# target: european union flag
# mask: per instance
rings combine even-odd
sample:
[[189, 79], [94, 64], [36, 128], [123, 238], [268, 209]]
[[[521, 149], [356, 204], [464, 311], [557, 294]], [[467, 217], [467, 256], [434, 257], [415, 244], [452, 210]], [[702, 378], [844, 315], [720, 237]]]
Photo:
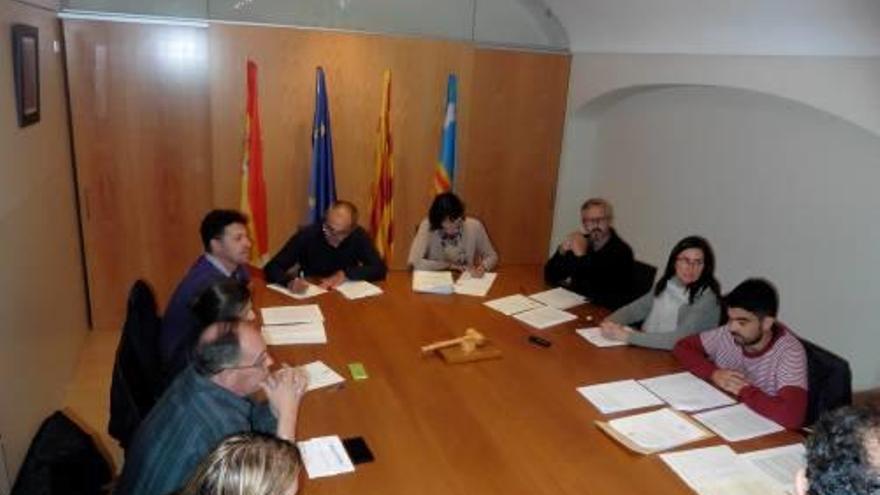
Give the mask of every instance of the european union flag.
[[316, 223], [322, 219], [327, 209], [336, 199], [336, 194], [329, 110], [323, 69], [318, 66], [317, 71], [315, 108], [312, 133], [312, 148], [311, 175], [309, 187], [309, 223]]

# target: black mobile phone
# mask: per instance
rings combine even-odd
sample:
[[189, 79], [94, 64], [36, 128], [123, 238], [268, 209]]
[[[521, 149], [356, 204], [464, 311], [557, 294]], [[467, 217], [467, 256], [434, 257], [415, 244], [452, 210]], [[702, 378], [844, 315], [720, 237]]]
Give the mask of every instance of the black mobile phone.
[[352, 437], [350, 438], [342, 439], [342, 443], [352, 462], [354, 465], [371, 462], [375, 459], [372, 453], [363, 437]]
[[533, 336], [529, 336], [528, 341], [536, 345], [544, 347], [548, 347], [552, 345], [550, 341], [540, 337], [532, 335]]

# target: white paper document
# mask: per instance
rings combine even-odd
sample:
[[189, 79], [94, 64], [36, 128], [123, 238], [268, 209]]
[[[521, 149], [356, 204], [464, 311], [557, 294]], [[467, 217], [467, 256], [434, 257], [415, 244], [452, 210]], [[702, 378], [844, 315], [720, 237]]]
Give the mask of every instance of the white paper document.
[[586, 297], [561, 287], [557, 287], [549, 290], [529, 295], [530, 298], [549, 306], [562, 310], [572, 308], [587, 302]]
[[577, 319], [576, 315], [554, 308], [545, 306], [543, 307], [523, 312], [512, 315], [517, 319], [537, 329], [544, 329], [549, 327]]
[[339, 374], [331, 368], [321, 361], [315, 361], [298, 367], [306, 373], [308, 380], [307, 391], [309, 391], [342, 383], [346, 380]]
[[454, 285], [452, 274], [450, 271], [436, 271], [414, 270], [412, 281], [412, 291], [417, 292], [440, 294], [452, 294]]
[[276, 325], [320, 322], [324, 320], [323, 315], [318, 305], [310, 304], [312, 305], [284, 306], [262, 308], [261, 312], [264, 325]]
[[662, 451], [704, 438], [707, 434], [697, 426], [669, 408], [664, 408], [656, 411], [629, 416], [609, 421], [608, 425], [628, 440], [646, 451]]
[[283, 345], [306, 344], [322, 344], [327, 342], [327, 338], [324, 326], [322, 322], [316, 322], [312, 323], [305, 323], [285, 325], [270, 325], [262, 327], [262, 335], [267, 345]]
[[737, 404], [732, 406], [720, 408], [694, 415], [695, 419], [699, 421], [727, 441], [732, 442], [745, 440], [778, 432], [784, 431], [784, 427], [757, 413], [744, 404]]
[[592, 344], [597, 347], [605, 347], [624, 346], [628, 344], [623, 341], [608, 339], [603, 336], [599, 327], [586, 328], [576, 329], [576, 333]]
[[624, 380], [580, 387], [576, 390], [603, 414], [609, 414], [627, 410], [636, 409], [653, 406], [663, 405], [663, 402], [634, 380]]
[[803, 443], [789, 445], [741, 454], [740, 457], [754, 466], [770, 478], [781, 488], [791, 495], [795, 493], [794, 478], [799, 469], [805, 467], [806, 461], [806, 452]]
[[331, 476], [355, 471], [354, 466], [343, 446], [340, 437], [334, 435], [314, 438], [297, 442], [309, 479]]
[[659, 456], [685, 483], [699, 495], [781, 495], [785, 493], [762, 473], [740, 457], [728, 445], [717, 446], [664, 454]]
[[516, 294], [504, 297], [485, 302], [483, 304], [494, 310], [506, 315], [511, 315], [538, 308], [544, 307], [544, 305], [521, 294]]
[[734, 404], [735, 400], [720, 391], [705, 381], [688, 372], [682, 372], [641, 380], [640, 383], [675, 409], [686, 411], [699, 411]]
[[497, 273], [484, 273], [482, 277], [474, 277], [468, 272], [463, 272], [454, 285], [454, 292], [458, 294], [475, 296], [480, 297], [485, 297], [488, 293], [493, 283], [497, 276]]
[[352, 300], [381, 295], [383, 292], [381, 288], [366, 281], [347, 281], [334, 288], [338, 291], [347, 299]]
[[319, 286], [309, 283], [305, 291], [301, 293], [297, 293], [290, 290], [283, 286], [276, 284], [271, 284], [267, 285], [268, 288], [292, 298], [299, 300], [310, 298], [318, 295], [325, 294], [327, 291]]

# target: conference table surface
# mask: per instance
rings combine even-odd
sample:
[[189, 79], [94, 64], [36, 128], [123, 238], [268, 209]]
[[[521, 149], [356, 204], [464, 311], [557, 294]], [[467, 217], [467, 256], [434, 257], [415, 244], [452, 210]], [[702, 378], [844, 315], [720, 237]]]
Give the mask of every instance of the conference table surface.
[[[298, 365], [320, 359], [348, 379], [343, 385], [315, 390], [306, 394], [301, 406], [297, 437], [303, 439], [326, 435], [363, 436], [375, 456], [375, 462], [358, 465], [355, 473], [303, 481], [301, 494], [423, 494], [683, 494], [692, 492], [656, 455], [643, 456], [627, 450], [600, 431], [593, 422], [629, 414], [602, 415], [575, 390], [579, 386], [631, 378], [640, 379], [682, 370], [669, 352], [628, 347], [596, 348], [576, 334], [574, 329], [592, 326], [608, 312], [590, 304], [571, 309], [579, 319], [540, 331], [482, 305], [487, 300], [518, 293], [528, 295], [545, 289], [541, 266], [503, 266], [487, 297], [413, 293], [409, 272], [389, 272], [380, 296], [350, 301], [335, 291], [300, 302], [268, 289], [259, 279], [253, 283], [255, 307], [317, 303], [325, 316], [327, 344], [270, 347], [274, 359]], [[484, 334], [504, 355], [499, 359], [463, 364], [446, 364], [437, 355], [421, 355], [421, 345], [456, 337], [471, 327]], [[802, 439], [796, 432], [784, 432], [731, 445], [738, 453], [792, 443]], [[347, 364], [360, 361], [370, 377], [360, 381], [351, 380]], [[526, 339], [534, 333], [553, 343], [547, 348], [534, 345]], [[723, 440], [715, 437], [680, 449], [723, 444]]]

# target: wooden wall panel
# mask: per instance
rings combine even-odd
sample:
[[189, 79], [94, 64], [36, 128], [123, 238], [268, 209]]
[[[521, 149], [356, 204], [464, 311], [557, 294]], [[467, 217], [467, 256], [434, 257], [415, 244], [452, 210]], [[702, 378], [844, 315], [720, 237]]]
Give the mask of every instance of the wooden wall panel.
[[201, 250], [197, 227], [203, 214], [211, 205], [210, 133], [207, 85], [207, 30], [197, 28], [102, 22], [64, 21], [77, 173], [82, 206], [87, 268], [96, 328], [119, 328], [123, 319], [127, 290], [135, 279], [143, 276], [153, 284], [163, 307], [178, 280]]
[[104, 22], [66, 21], [66, 30], [75, 145], [84, 215], [87, 261], [97, 326], [118, 328], [128, 285], [139, 276], [153, 281], [162, 304], [200, 248], [197, 231], [200, 218], [212, 207], [238, 207], [245, 104], [245, 61], [250, 58], [257, 62], [269, 210], [270, 250], [274, 253], [305, 218], [311, 154], [310, 137], [314, 106], [315, 67], [324, 66], [328, 84], [338, 195], [357, 204], [367, 225], [383, 70], [392, 69], [392, 129], [394, 145], [396, 247], [391, 267], [403, 268], [411, 239], [432, 198], [432, 175], [440, 143], [447, 75], [454, 71], [459, 77], [457, 188], [473, 213], [485, 222], [505, 264], [543, 262], [550, 231], [569, 63], [567, 56], [480, 49], [468, 43], [287, 28], [213, 24], [208, 29]]
[[[467, 44], [407, 38], [306, 31], [294, 29], [216, 25], [211, 27], [211, 89], [215, 186], [215, 203], [234, 207], [239, 201], [239, 166], [242, 154], [242, 133], [245, 89], [244, 68], [248, 56], [258, 63], [260, 70], [260, 97], [264, 147], [264, 161], [270, 216], [270, 251], [276, 251], [305, 218], [311, 155], [310, 137], [314, 106], [315, 67], [324, 66], [329, 95], [338, 197], [353, 201], [361, 211], [362, 224], [367, 226], [370, 207], [370, 189], [374, 176], [374, 154], [382, 85], [382, 72], [388, 67], [392, 72], [392, 132], [395, 167], [395, 225], [398, 233], [393, 266], [403, 267], [414, 228], [425, 213], [432, 197], [431, 180], [438, 150], [445, 107], [446, 76], [451, 72], [458, 73], [461, 100], [469, 100], [473, 50]], [[458, 116], [466, 122], [470, 109], [465, 105]], [[460, 136], [460, 146], [467, 141]]]
[[570, 56], [483, 49], [477, 49], [474, 58], [472, 97], [467, 133], [468, 145], [461, 150], [463, 156], [458, 190], [467, 203], [468, 211], [484, 221], [504, 264], [540, 263], [544, 261], [551, 232], [557, 175], [565, 114]]

